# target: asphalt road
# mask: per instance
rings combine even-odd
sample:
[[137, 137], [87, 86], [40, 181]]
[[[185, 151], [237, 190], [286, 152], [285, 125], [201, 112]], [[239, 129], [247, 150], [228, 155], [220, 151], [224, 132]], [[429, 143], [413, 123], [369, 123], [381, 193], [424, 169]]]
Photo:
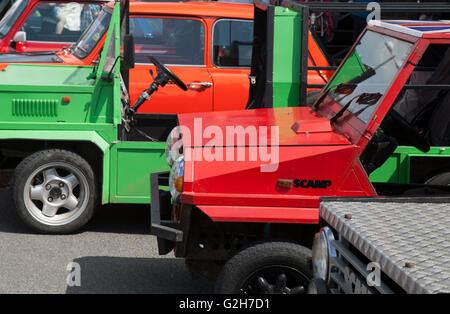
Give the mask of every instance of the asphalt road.
[[[77, 234], [60, 236], [33, 234], [16, 216], [9, 190], [0, 188], [0, 293], [162, 293], [211, 293], [214, 285], [206, 280], [191, 280], [182, 260], [174, 258], [172, 254], [160, 258], [157, 251], [156, 239], [149, 235], [149, 211], [147, 206], [110, 206], [101, 208], [91, 223]], [[76, 268], [66, 269], [71, 262], [79, 263], [79, 278]], [[67, 277], [71, 283], [80, 283], [80, 286], [68, 286]]]

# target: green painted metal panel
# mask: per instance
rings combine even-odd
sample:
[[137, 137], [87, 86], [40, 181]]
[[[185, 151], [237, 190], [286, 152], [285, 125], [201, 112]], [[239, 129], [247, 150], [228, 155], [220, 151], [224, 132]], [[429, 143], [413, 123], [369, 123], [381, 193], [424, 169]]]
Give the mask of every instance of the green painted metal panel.
[[21, 86], [23, 91], [25, 85], [28, 88], [35, 89], [37, 85], [42, 86], [51, 86], [52, 88], [59, 87], [64, 89], [64, 87], [68, 88], [87, 87], [93, 86], [95, 82], [91, 79], [88, 79], [89, 74], [91, 73], [93, 68], [89, 66], [80, 67], [78, 66], [39, 65], [27, 64], [11, 64], [0, 72], [0, 90], [7, 90], [12, 86]]
[[[0, 96], [2, 100], [3, 110], [2, 115], [7, 122], [29, 122], [30, 124], [43, 122], [47, 123], [51, 122], [58, 123], [96, 123], [94, 122], [105, 123], [112, 122], [109, 111], [112, 106], [111, 101], [105, 98], [101, 97], [96, 93], [59, 93], [55, 92], [51, 93], [47, 92], [43, 93], [31, 92], [9, 92], [4, 94], [0, 91]], [[65, 102], [63, 98], [67, 96], [70, 96], [70, 102]]]
[[58, 107], [58, 100], [54, 99], [28, 99], [21, 98], [17, 99], [12, 99], [12, 116], [27, 117], [27, 116], [36, 117], [56, 117], [58, 114], [57, 105]]
[[110, 188], [111, 192], [110, 203], [144, 203], [148, 204], [150, 201], [150, 174], [155, 172], [168, 171], [169, 169], [165, 156], [165, 143], [143, 142], [120, 142], [112, 144], [111, 153], [111, 184]]
[[[112, 14], [110, 26], [109, 26], [104, 46], [104, 50], [100, 59], [96, 75], [97, 85], [99, 81], [112, 79], [111, 86], [112, 84], [112, 91], [108, 94], [105, 93], [101, 95], [107, 95], [108, 99], [112, 99], [113, 103], [121, 104], [120, 79], [119, 81], [120, 73], [120, 6], [116, 3]], [[121, 106], [117, 105], [115, 106], [107, 107], [111, 110], [108, 116], [113, 118], [112, 122], [116, 124], [120, 124], [122, 119], [121, 112]]]
[[434, 158], [450, 158], [450, 147], [431, 147], [430, 151], [426, 153], [423, 152], [414, 147], [402, 146], [403, 147], [398, 147], [391, 157], [380, 167], [373, 172], [370, 176], [370, 180], [373, 182], [404, 183], [409, 183], [411, 170], [410, 167], [410, 160], [415, 157]]
[[300, 97], [301, 69], [302, 29], [302, 13], [290, 10], [291, 9], [280, 7], [275, 7], [274, 22], [273, 55], [273, 107], [277, 107], [298, 106]]
[[[111, 142], [117, 140], [117, 126], [111, 124], [99, 123], [91, 124], [93, 123], [57, 123], [35, 122], [34, 123], [28, 122], [0, 122], [0, 131], [5, 132], [14, 131], [10, 133], [13, 138], [24, 138], [29, 130], [41, 132], [49, 132], [50, 136], [55, 133], [55, 138], [47, 138], [50, 139], [60, 139], [55, 132], [62, 131], [71, 131], [75, 132], [80, 131], [94, 131], [107, 142]], [[63, 134], [69, 134], [68, 132]]]
[[382, 166], [374, 171], [370, 176], [370, 180], [373, 182], [383, 182], [396, 183], [400, 183], [400, 168], [402, 159], [400, 153], [394, 153]]
[[[92, 71], [91, 67], [45, 66], [18, 65], [13, 64], [7, 67], [5, 71], [0, 71], [0, 97], [3, 106], [1, 121], [27, 123], [108, 123], [113, 123], [114, 96], [115, 82], [99, 81], [93, 86], [93, 80], [86, 79]], [[33, 129], [32, 124], [28, 128]]]

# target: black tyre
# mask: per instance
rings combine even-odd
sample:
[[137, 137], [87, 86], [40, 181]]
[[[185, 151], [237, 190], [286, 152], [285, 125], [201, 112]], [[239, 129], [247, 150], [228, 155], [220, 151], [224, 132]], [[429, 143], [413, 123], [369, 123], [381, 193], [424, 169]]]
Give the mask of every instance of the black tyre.
[[450, 185], [450, 172], [443, 172], [432, 177], [425, 182], [425, 184], [436, 185]]
[[320, 90], [318, 91], [312, 91], [308, 93], [307, 92], [306, 99], [306, 106], [310, 107], [314, 104], [321, 92]]
[[257, 244], [247, 248], [241, 251], [231, 258], [224, 266], [216, 282], [215, 291], [221, 294], [235, 294], [239, 293], [250, 294], [302, 294], [306, 292], [311, 276], [311, 272], [307, 258], [311, 256], [311, 251], [305, 247], [294, 243], [288, 242], [274, 241]]
[[34, 153], [26, 158], [16, 167], [13, 177], [13, 198], [18, 215], [27, 225], [38, 232], [52, 234], [65, 234], [73, 232], [85, 225], [93, 216], [97, 202], [98, 192], [93, 170], [86, 160], [72, 152], [59, 149], [49, 149]]

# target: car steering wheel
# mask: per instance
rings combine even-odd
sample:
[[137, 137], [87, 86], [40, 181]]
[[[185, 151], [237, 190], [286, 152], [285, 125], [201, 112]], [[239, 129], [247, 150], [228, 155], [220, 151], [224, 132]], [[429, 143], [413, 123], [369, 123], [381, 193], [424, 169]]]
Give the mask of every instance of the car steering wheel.
[[180, 88], [185, 91], [188, 89], [185, 83], [179, 78], [170, 70], [164, 65], [160, 63], [157, 59], [151, 56], [147, 56], [151, 63], [152, 63], [156, 66], [158, 73], [159, 71], [163, 73], [173, 82]]
[[151, 83], [149, 88], [143, 90], [140, 96], [135, 102], [133, 107], [128, 106], [126, 110], [126, 115], [131, 118], [138, 110], [141, 105], [147, 101], [154, 92], [157, 91], [160, 86], [163, 87], [170, 81], [174, 82], [178, 87], [185, 91], [189, 88], [171, 71], [165, 66], [159, 62], [156, 58], [149, 56], [148, 59], [156, 66], [157, 72], [157, 76], [153, 78], [153, 82]]
[[400, 140], [400, 142], [405, 142], [415, 147], [424, 152], [428, 152], [430, 149], [430, 145], [422, 134], [403, 117], [393, 109], [388, 112], [388, 113], [382, 124], [382, 129], [388, 134]]

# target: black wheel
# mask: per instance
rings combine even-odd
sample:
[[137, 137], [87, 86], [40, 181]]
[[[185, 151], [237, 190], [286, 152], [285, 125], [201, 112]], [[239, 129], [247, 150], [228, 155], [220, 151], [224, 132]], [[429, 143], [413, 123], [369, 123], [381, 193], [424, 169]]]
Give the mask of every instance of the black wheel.
[[425, 182], [425, 184], [436, 185], [450, 185], [450, 172], [443, 172], [432, 177]]
[[275, 242], [267, 242], [254, 245], [241, 251], [231, 258], [224, 266], [217, 280], [215, 288], [216, 293], [227, 294], [302, 294], [306, 292], [311, 276], [311, 271], [308, 263], [307, 258], [311, 256], [311, 251], [305, 247], [291, 242]]
[[34, 153], [23, 160], [14, 171], [13, 180], [13, 198], [18, 215], [28, 226], [41, 233], [58, 234], [64, 234], [74, 232], [83, 226], [92, 218], [97, 202], [97, 188], [93, 171], [90, 165], [80, 156], [72, 152], [59, 149], [49, 149]]
[[311, 107], [312, 107], [315, 102], [320, 94], [321, 93], [320, 89], [319, 91], [312, 91], [308, 93], [307, 92], [306, 99], [306, 106]]

